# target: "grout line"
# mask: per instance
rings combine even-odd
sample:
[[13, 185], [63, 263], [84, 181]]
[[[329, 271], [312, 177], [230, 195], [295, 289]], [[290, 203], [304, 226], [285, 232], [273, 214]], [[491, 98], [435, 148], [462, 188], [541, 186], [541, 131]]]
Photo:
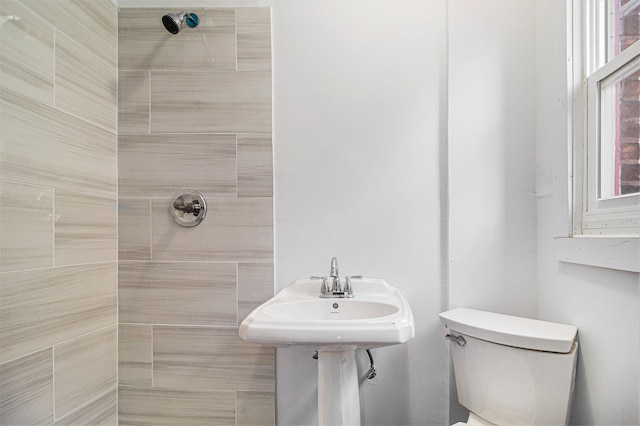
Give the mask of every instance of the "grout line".
[[37, 354], [38, 352], [42, 352], [50, 348], [53, 348], [53, 344], [30, 352], [18, 355], [14, 357], [1, 362], [0, 361], [0, 366], [7, 364], [11, 362], [14, 362], [22, 358], [31, 356]]
[[115, 327], [117, 331], [118, 324], [113, 322], [112, 324], [88, 331], [82, 334], [77, 335], [55, 343], [53, 347], [68, 343], [88, 336], [102, 332], [114, 327]]
[[121, 236], [120, 229], [120, 152], [120, 90], [119, 51], [119, 44], [118, 39], [120, 30], [119, 25], [119, 12], [117, 7], [115, 7], [116, 39], [115, 47], [116, 53], [115, 62], [116, 60], [116, 88], [115, 92], [116, 96], [115, 126], [116, 130], [115, 146], [116, 154], [116, 231], [116, 284], [116, 359], [115, 406], [116, 424], [119, 424], [119, 402], [120, 368], [120, 316], [119, 318], [120, 306], [119, 265], [120, 259], [120, 240]]
[[[117, 325], [130, 326], [147, 326], [154, 327], [152, 326], [172, 327], [176, 327], [181, 328], [185, 327], [194, 328], [201, 328], [224, 329], [232, 329], [237, 327], [233, 325], [213, 325], [191, 324], [182, 324], [160, 323], [132, 322], [127, 321], [122, 322]], [[32, 353], [40, 352], [43, 349], [41, 349]]]
[[57, 59], [57, 35], [58, 29], [53, 26], [53, 91], [52, 108], [57, 110], [57, 105], [56, 99], [57, 101], [57, 71], [56, 67]]
[[64, 115], [83, 122], [100, 130], [108, 133], [113, 136], [117, 136], [116, 130], [104, 126], [89, 119], [82, 117], [76, 115], [64, 109], [59, 108], [53, 105], [53, 101], [51, 104], [43, 102], [43, 101], [28, 94], [23, 93], [4, 85], [0, 84], [0, 87], [20, 97], [32, 102], [36, 103], [40, 106], [48, 110], [52, 110], [63, 115]]
[[55, 242], [56, 238], [56, 220], [57, 216], [56, 209], [56, 188], [52, 188], [52, 206], [51, 210], [52, 214], [52, 243], [51, 241], [52, 247], [52, 262], [51, 267], [56, 268], [56, 246]]
[[148, 104], [148, 133], [150, 136], [151, 132], [151, 101], [152, 87], [151, 89], [152, 81], [152, 72], [150, 69], [148, 72], [148, 100], [147, 98]]
[[151, 353], [151, 388], [154, 388], [155, 365], [154, 358], [154, 330], [155, 326], [156, 325], [152, 324], [150, 325], [151, 331], [151, 343], [150, 347]]
[[235, 409], [234, 415], [235, 425], [238, 426], [238, 389], [234, 390], [234, 396], [235, 400], [234, 411]]
[[239, 184], [238, 173], [238, 166], [239, 144], [239, 138], [237, 132], [235, 135], [235, 198], [238, 199], [239, 197], [239, 192], [238, 188]]
[[[116, 201], [119, 199], [116, 192], [112, 194], [101, 194], [93, 192], [83, 191], [75, 189], [69, 189], [65, 187], [50, 187], [58, 191], [59, 191], [72, 193], [76, 195], [83, 195], [86, 197], [90, 197], [102, 199], [106, 199]], [[117, 189], [117, 182], [116, 187]]]
[[235, 29], [234, 33], [235, 43], [235, 71], [239, 71], [238, 66], [238, 14], [238, 10], [236, 7], [234, 10], [234, 25]]
[[67, 413], [63, 416], [59, 418], [54, 418], [55, 421], [62, 420], [69, 417], [83, 409], [102, 398], [111, 392], [115, 390], [116, 392], [116, 408], [117, 406], [117, 386], [106, 391], [91, 399], [85, 403], [75, 408]]
[[[91, 56], [90, 60], [94, 64], [101, 63], [105, 68], [109, 68], [114, 73], [110, 74], [111, 78], [115, 75], [116, 88], [115, 93], [115, 108], [110, 115], [113, 120], [114, 127], [112, 128], [102, 123], [96, 121], [92, 118], [82, 117], [64, 109], [60, 109], [57, 105], [53, 106], [56, 110], [64, 112], [71, 116], [100, 128], [116, 135], [118, 131], [118, 91], [119, 72], [117, 68], [117, 57], [115, 65], [101, 57], [96, 53], [85, 46], [72, 37], [65, 34], [64, 32], [60, 31], [74, 46], [72, 46], [74, 50], [81, 50]], [[55, 57], [57, 54], [57, 47], [54, 50], [54, 76], [57, 77], [56, 71]], [[55, 89], [57, 85], [55, 84], [56, 78], [54, 81], [54, 95], [56, 91]], [[58, 37], [54, 35], [54, 42], [57, 42]], [[108, 104], [112, 105], [110, 101], [107, 101]], [[56, 29], [56, 34], [60, 30]]]
[[[237, 262], [234, 260], [224, 261], [226, 260], [160, 260], [138, 259], [122, 259], [118, 262], [125, 264], [145, 263], [164, 264], [178, 263], [180, 264], [184, 263], [191, 264], [233, 264]], [[247, 261], [243, 260], [238, 263], [247, 263], [265, 265], [273, 263], [270, 261], [259, 261], [249, 260]]]
[[230, 330], [237, 329], [239, 325], [227, 325], [215, 324], [211, 325], [193, 324], [183, 324], [161, 323], [143, 323], [123, 322], [118, 325], [135, 325], [157, 327], [189, 328], [215, 329], [226, 330]]
[[153, 228], [153, 204], [152, 202], [153, 198], [149, 197], [148, 201], [149, 213], [149, 247], [149, 261], [154, 261], [153, 254], [153, 246], [152, 242], [153, 234], [152, 230]]
[[55, 346], [53, 345], [52, 344], [51, 349], [52, 377], [52, 404], [53, 416], [54, 422], [56, 419], [56, 406], [55, 402], [56, 400], [55, 396], [56, 392], [55, 375]]
[[[46, 266], [44, 267], [30, 268], [13, 270], [0, 272], [0, 275], [16, 273], [31, 272], [43, 271], [53, 269], [73, 268], [80, 267], [89, 266], [102, 265], [111, 263], [118, 262], [117, 258], [112, 260], [100, 261], [74, 264]], [[222, 262], [215, 262], [218, 263], [224, 263]], [[225, 263], [231, 263], [230, 261]]]

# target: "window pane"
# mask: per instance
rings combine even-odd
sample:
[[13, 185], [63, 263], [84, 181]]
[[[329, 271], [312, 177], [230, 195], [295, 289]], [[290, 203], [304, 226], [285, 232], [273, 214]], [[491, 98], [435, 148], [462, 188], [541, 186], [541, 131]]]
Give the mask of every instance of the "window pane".
[[[608, 198], [640, 192], [640, 78], [639, 65], [618, 74], [614, 79], [610, 79], [602, 86], [600, 111], [601, 117], [600, 139], [599, 190], [600, 198]], [[614, 41], [616, 55], [628, 48], [640, 39], [640, 0], [609, 0], [615, 11], [614, 28], [610, 36]]]
[[599, 198], [608, 198], [640, 192], [640, 63], [637, 62], [628, 69], [615, 74], [610, 78], [604, 81], [601, 87], [600, 102], [599, 174]]
[[616, 27], [613, 35], [616, 39], [616, 49], [615, 53], [616, 55], [630, 46], [640, 39], [640, 1], [636, 0], [616, 0]]

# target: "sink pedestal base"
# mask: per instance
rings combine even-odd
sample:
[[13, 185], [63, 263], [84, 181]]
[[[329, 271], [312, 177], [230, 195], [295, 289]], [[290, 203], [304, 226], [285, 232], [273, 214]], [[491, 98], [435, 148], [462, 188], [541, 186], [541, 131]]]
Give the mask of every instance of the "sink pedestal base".
[[320, 426], [332, 425], [357, 426], [361, 424], [360, 419], [359, 387], [355, 357], [355, 348], [351, 349], [331, 350], [318, 350], [318, 422]]

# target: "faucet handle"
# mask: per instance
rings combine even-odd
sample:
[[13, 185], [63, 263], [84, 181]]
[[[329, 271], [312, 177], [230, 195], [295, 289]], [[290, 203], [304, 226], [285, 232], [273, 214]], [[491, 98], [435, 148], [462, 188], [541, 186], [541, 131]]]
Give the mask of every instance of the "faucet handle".
[[345, 297], [353, 297], [353, 289], [351, 281], [353, 279], [363, 279], [362, 275], [352, 275], [354, 276], [349, 276], [345, 277], [344, 293]]
[[321, 295], [328, 295], [332, 294], [332, 292], [329, 286], [327, 278], [324, 278], [322, 281], [321, 288], [321, 292], [320, 290]]
[[328, 277], [324, 276], [323, 277], [317, 276], [311, 276], [310, 279], [313, 280], [322, 280], [321, 289], [320, 294], [321, 292], [321, 296], [324, 295], [330, 294], [332, 293], [328, 283]]
[[351, 276], [350, 278], [349, 276], [345, 278], [345, 284], [343, 289], [344, 291], [344, 296], [347, 297], [353, 297], [353, 290], [351, 280]]

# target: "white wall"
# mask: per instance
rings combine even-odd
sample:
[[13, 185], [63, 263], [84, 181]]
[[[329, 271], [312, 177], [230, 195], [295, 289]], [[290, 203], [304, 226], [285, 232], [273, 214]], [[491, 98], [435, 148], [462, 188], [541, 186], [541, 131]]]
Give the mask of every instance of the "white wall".
[[621, 425], [640, 424], [640, 274], [559, 262], [554, 257], [554, 232], [563, 221], [557, 214], [566, 197], [566, 178], [568, 127], [567, 112], [567, 49], [566, 44], [567, 12], [565, 3], [554, 0], [537, 0], [537, 63], [538, 84], [537, 107], [538, 135], [537, 139], [538, 221], [538, 317], [578, 325], [580, 349], [571, 424], [590, 425]]
[[[379, 377], [361, 384], [362, 424], [445, 424], [447, 420], [447, 354], [436, 316], [443, 306], [441, 271], [440, 147], [445, 138], [445, 21], [445, 1], [315, 1], [277, 0], [273, 6], [275, 205], [276, 235], [276, 285], [278, 291], [297, 278], [328, 273], [331, 256], [338, 256], [341, 275], [358, 274], [384, 278], [399, 288], [412, 304], [417, 326], [416, 338], [410, 344], [373, 350]], [[317, 368], [310, 349], [278, 349], [277, 366], [277, 424], [317, 424]], [[366, 353], [361, 352], [362, 374], [366, 373]]]
[[535, 199], [535, 54], [534, 1], [482, 0], [457, 0], [449, 2], [449, 136], [450, 252], [450, 303], [452, 307], [463, 306], [496, 311], [509, 314], [531, 316], [535, 315], [535, 230], [536, 222]]
[[[536, 248], [535, 169], [535, 58], [534, 52], [535, 40], [534, 1], [484, 0], [453, 0], [448, 2], [449, 67], [449, 276], [449, 303], [451, 308], [461, 306], [529, 317], [535, 317]], [[466, 420], [467, 411], [457, 403], [453, 374], [450, 381], [451, 391], [450, 422]]]

